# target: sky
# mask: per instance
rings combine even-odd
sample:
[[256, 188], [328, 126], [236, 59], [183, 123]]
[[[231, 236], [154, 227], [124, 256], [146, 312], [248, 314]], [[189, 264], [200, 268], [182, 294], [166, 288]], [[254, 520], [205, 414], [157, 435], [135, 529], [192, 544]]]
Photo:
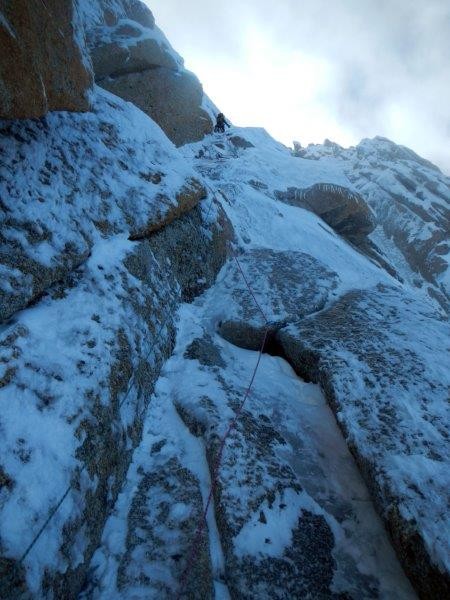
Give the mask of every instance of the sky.
[[325, 137], [344, 146], [357, 144], [362, 138], [382, 135], [411, 148], [422, 156], [431, 160], [450, 176], [450, 0], [146, 0], [159, 24], [174, 48], [185, 58], [185, 65], [199, 77], [207, 94], [236, 126], [263, 126], [277, 139], [290, 146], [295, 139], [304, 146], [310, 143], [322, 143]]

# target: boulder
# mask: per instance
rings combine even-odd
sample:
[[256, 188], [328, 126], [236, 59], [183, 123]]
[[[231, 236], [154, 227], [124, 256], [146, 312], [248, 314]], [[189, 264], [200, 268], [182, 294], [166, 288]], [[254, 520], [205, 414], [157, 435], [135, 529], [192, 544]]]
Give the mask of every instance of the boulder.
[[[221, 290], [227, 309], [223, 312], [223, 302], [218, 303], [217, 313], [210, 309], [220, 323], [220, 329], [227, 339], [237, 345], [253, 349], [258, 349], [262, 340], [261, 336], [252, 337], [249, 345], [237, 342], [231, 338], [233, 328], [231, 323], [240, 323], [246, 332], [249, 327], [261, 332], [267, 325], [260, 311], [256, 305], [242, 276], [240, 270], [244, 273], [250, 288], [258, 290], [258, 297], [263, 305], [263, 312], [269, 324], [269, 329], [274, 331], [291, 320], [322, 310], [333, 294], [338, 285], [339, 277], [320, 262], [306, 253], [292, 251], [274, 252], [269, 249], [262, 248], [249, 251], [238, 258], [240, 268], [228, 269], [223, 276]], [[245, 334], [241, 331], [240, 338], [244, 338]], [[229, 332], [229, 338], [224, 332]]]
[[49, 111], [86, 111], [90, 109], [89, 92], [92, 86], [92, 76], [90, 64], [84, 45], [84, 38], [81, 27], [76, 18], [72, 0], [48, 0], [44, 3], [38, 0], [0, 0], [0, 54], [2, 58], [0, 64], [0, 118], [5, 119], [28, 118], [38, 118], [43, 116]]
[[[116, 78], [120, 75], [131, 73], [137, 73], [154, 68], [164, 67], [170, 69], [177, 70], [177, 63], [171, 54], [165, 52], [155, 39], [145, 39], [133, 45], [125, 46], [121, 45], [117, 42], [113, 42], [94, 48], [91, 54], [92, 60], [97, 82], [102, 84], [102, 80], [106, 77]], [[140, 30], [138, 29], [136, 34], [140, 35]], [[133, 36], [130, 30], [128, 36]]]
[[277, 199], [292, 205], [310, 210], [319, 216], [339, 234], [351, 240], [366, 236], [375, 229], [376, 224], [374, 215], [365, 200], [357, 193], [345, 187], [334, 184], [318, 183], [304, 189], [290, 188], [285, 192], [275, 192]]

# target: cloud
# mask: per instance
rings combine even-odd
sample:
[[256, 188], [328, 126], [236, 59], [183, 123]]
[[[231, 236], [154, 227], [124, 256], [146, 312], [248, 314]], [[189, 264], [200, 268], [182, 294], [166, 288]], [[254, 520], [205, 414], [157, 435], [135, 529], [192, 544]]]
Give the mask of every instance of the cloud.
[[383, 135], [412, 148], [450, 173], [450, 3], [446, 0], [342, 0], [336, 3], [325, 0], [231, 0], [213, 2], [203, 0], [154, 0], [147, 2], [174, 47], [185, 57], [187, 66], [197, 74], [214, 101], [238, 124], [263, 126], [285, 143], [298, 138], [303, 143], [322, 141], [325, 136], [345, 145], [356, 143], [362, 138]]

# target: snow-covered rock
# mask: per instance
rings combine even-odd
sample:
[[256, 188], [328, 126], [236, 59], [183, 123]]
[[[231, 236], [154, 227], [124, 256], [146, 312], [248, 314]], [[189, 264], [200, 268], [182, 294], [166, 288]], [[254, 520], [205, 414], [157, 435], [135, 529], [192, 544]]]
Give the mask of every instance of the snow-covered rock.
[[0, 8], [0, 119], [29, 118], [38, 118], [53, 110], [86, 111], [90, 108], [89, 95], [92, 85], [92, 70], [85, 44], [83, 28], [73, 4], [73, 0], [48, 0], [44, 1], [16, 0], [12, 2], [1, 0]]
[[[310, 212], [275, 202], [279, 173], [283, 172], [286, 187], [293, 186], [302, 189], [322, 182], [354, 189], [347, 177], [348, 166], [342, 161], [327, 157], [317, 161], [298, 159], [297, 169], [293, 166], [287, 150], [259, 137], [259, 144], [253, 131], [241, 131], [240, 135], [256, 143], [254, 148], [238, 151], [225, 139], [211, 139], [193, 147], [199, 168], [219, 192], [224, 207], [233, 223], [242, 254], [239, 259], [240, 267], [229, 268], [216, 285], [218, 302], [208, 305], [207, 313], [216, 328], [229, 342], [254, 350], [260, 346], [267, 325], [240, 275], [242, 270], [268, 321], [269, 336], [267, 351], [284, 356], [301, 376], [321, 384], [388, 528], [407, 573], [420, 593], [428, 597], [442, 597], [448, 593], [450, 567], [448, 563], [450, 534], [446, 517], [448, 477], [448, 391], [450, 387], [448, 368], [450, 331], [447, 314], [431, 295], [407, 281], [401, 282], [347, 245]], [[390, 248], [379, 243], [379, 249], [389, 257]]]
[[402, 277], [425, 289], [448, 309], [450, 294], [450, 245], [450, 178], [440, 172], [438, 168], [409, 149], [398, 145], [385, 138], [377, 137], [372, 140], [366, 139], [356, 146], [345, 149], [329, 141], [322, 145], [313, 145], [297, 150], [297, 154], [303, 158], [329, 163], [340, 162], [349, 179], [377, 216], [378, 227], [370, 236], [376, 246], [383, 249], [386, 259]]
[[[0, 598], [135, 599], [322, 598], [327, 599], [416, 598], [411, 582], [421, 597], [440, 599], [449, 596], [448, 495], [449, 482], [448, 351], [450, 335], [445, 299], [447, 177], [410, 151], [380, 138], [347, 150], [331, 143], [292, 152], [259, 128], [239, 128], [176, 148], [148, 115], [105, 90], [94, 88], [90, 114], [55, 112], [42, 121], [1, 121], [0, 340]], [[145, 77], [134, 90], [150, 89], [175, 75], [184, 86], [183, 63], [156, 27], [152, 15], [138, 0], [77, 0], [79, 15], [86, 28], [97, 67], [110, 82]], [[203, 95], [194, 102], [212, 116], [216, 107]], [[184, 136], [190, 126], [180, 113], [179, 123]], [[160, 123], [163, 127], [168, 105], [161, 105]]]
[[98, 88], [91, 113], [51, 113], [45, 121], [26, 121], [0, 122], [3, 143], [0, 149], [0, 206], [2, 210], [2, 226], [0, 232], [0, 266], [2, 277], [0, 285], [0, 323], [42, 294], [49, 285], [66, 277], [71, 270], [86, 261], [96, 241], [103, 236], [124, 234], [134, 239], [144, 237], [193, 207], [206, 195], [206, 191], [196, 179], [194, 171], [177, 153], [158, 126], [137, 109]]
[[199, 140], [212, 131], [212, 121], [207, 111], [203, 109], [204, 96], [202, 87], [196, 76], [184, 68], [182, 59], [173, 49], [162, 32], [156, 25], [152, 14], [148, 8], [138, 0], [96, 0], [92, 2], [84, 0], [78, 0], [83, 16], [97, 84], [126, 100], [132, 102], [155, 120], [176, 145]]
[[[99, 89], [94, 98], [91, 114], [51, 113], [45, 121], [2, 121], [4, 143], [0, 158], [2, 174], [1, 280], [2, 292], [2, 323], [0, 331], [0, 382], [2, 450], [0, 465], [1, 559], [1, 598], [15, 598], [22, 589], [33, 597], [77, 598], [91, 557], [98, 545], [106, 518], [123, 484], [134, 449], [141, 440], [143, 417], [162, 364], [172, 351], [177, 306], [209, 286], [224, 261], [232, 230], [221, 207], [205, 191], [192, 167], [177, 151], [158, 126], [138, 109]], [[30, 546], [56, 505], [59, 509], [35, 544]]]

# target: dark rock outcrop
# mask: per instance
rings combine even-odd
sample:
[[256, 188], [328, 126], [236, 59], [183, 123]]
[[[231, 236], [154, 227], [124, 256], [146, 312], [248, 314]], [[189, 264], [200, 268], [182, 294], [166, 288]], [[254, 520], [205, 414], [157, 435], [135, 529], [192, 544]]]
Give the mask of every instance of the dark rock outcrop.
[[234, 135], [229, 137], [229, 141], [237, 148], [244, 149], [254, 148], [254, 144], [242, 137], [237, 135]]
[[0, 7], [0, 119], [35, 118], [42, 117], [49, 111], [87, 111], [90, 107], [88, 92], [92, 86], [92, 76], [91, 69], [84, 45], [84, 38], [81, 26], [77, 19], [72, 0], [15, 0], [11, 2], [7, 0], [0, 0]]
[[356, 242], [362, 237], [366, 236], [375, 229], [376, 224], [374, 215], [365, 201], [359, 194], [344, 187], [333, 184], [319, 183], [305, 189], [290, 188], [285, 192], [275, 192], [276, 198], [291, 205], [310, 210], [319, 216], [338, 233], [349, 240]]

